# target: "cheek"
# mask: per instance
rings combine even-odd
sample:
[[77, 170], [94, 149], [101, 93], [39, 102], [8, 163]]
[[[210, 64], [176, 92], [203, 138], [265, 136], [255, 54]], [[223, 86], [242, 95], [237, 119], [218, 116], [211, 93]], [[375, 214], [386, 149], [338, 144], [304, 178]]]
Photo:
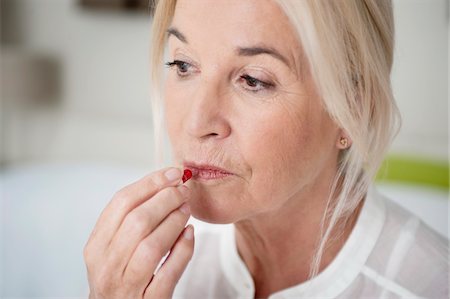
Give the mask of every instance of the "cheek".
[[252, 168], [252, 183], [249, 189], [249, 193], [254, 194], [259, 200], [267, 201], [274, 205], [280, 205], [287, 199], [309, 184], [313, 184], [319, 172], [325, 167], [330, 146], [330, 129], [318, 108], [305, 106], [296, 108], [297, 113], [292, 113], [293, 109], [282, 109], [276, 114], [273, 109], [270, 114], [254, 122], [255, 128], [246, 130], [251, 133], [245, 151]]
[[173, 145], [175, 145], [174, 141], [182, 139], [183, 127], [185, 119], [188, 115], [190, 107], [195, 96], [196, 91], [198, 88], [199, 80], [180, 81], [172, 69], [166, 78], [164, 92], [164, 114], [167, 128], [170, 139]]
[[179, 108], [186, 96], [181, 93], [178, 89], [174, 88], [174, 86], [170, 79], [168, 79], [165, 86], [164, 105], [164, 117], [169, 137], [172, 144], [174, 147], [176, 144], [176, 140], [180, 140], [182, 129], [181, 131], [183, 115], [182, 117], [181, 113], [183, 109], [179, 109]]
[[267, 120], [259, 122], [258, 128], [252, 131], [257, 133], [252, 134], [251, 142], [248, 142], [248, 149], [244, 152], [251, 153], [250, 159], [252, 166], [252, 177], [253, 183], [251, 192], [259, 193], [259, 195], [265, 197], [269, 200], [275, 197], [285, 197], [289, 195], [285, 194], [280, 194], [280, 190], [285, 190], [288, 194], [290, 189], [285, 187], [298, 183], [298, 178], [303, 176], [300, 172], [306, 168], [304, 165], [308, 163], [311, 150], [308, 146], [312, 131], [307, 127], [303, 126], [301, 121], [288, 119], [286, 117], [274, 119], [268, 122]]

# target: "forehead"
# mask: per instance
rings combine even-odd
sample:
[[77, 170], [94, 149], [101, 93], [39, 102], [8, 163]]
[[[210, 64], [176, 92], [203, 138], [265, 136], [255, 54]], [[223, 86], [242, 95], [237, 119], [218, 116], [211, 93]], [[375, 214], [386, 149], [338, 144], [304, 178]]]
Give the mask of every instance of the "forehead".
[[295, 51], [299, 51], [299, 43], [294, 29], [279, 5], [274, 0], [178, 0], [173, 20], [171, 26], [176, 27], [186, 38], [188, 43], [194, 47], [211, 47], [232, 48], [257, 45], [261, 44], [278, 49], [292, 59], [296, 58]]

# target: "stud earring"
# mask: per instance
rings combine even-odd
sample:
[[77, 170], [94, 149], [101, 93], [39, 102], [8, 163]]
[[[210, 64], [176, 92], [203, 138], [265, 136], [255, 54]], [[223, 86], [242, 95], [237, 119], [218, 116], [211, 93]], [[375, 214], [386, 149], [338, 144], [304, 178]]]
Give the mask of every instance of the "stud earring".
[[344, 137], [341, 137], [340, 140], [340, 144], [345, 148], [347, 148], [348, 144], [348, 139]]

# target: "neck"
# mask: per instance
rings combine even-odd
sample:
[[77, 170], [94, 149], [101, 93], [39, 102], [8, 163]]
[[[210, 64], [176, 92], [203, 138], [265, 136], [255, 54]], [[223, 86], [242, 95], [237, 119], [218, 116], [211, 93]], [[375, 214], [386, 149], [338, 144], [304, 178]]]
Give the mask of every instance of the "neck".
[[[252, 275], [255, 286], [255, 298], [266, 298], [272, 293], [298, 284], [307, 280], [309, 276], [311, 263], [320, 237], [321, 223], [328, 199], [327, 186], [317, 186], [320, 191], [298, 194], [278, 210], [258, 215], [250, 219], [243, 220], [236, 223], [236, 239], [238, 252]], [[333, 241], [328, 244], [322, 256], [319, 273], [331, 262], [341, 249], [351, 232], [360, 209], [361, 203], [359, 206], [345, 223], [337, 224], [330, 237]]]

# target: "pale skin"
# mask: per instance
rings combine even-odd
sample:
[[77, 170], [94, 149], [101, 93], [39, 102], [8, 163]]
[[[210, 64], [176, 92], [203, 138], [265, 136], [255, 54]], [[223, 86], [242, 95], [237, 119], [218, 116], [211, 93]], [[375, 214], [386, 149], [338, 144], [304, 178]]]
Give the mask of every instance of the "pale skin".
[[[194, 217], [212, 223], [235, 223], [238, 252], [252, 275], [255, 286], [255, 298], [265, 298], [275, 292], [307, 280], [330, 187], [336, 174], [339, 152], [345, 149], [339, 140], [345, 136], [351, 146], [351, 140], [332, 120], [324, 109], [310, 73], [297, 36], [283, 12], [274, 1], [246, 0], [214, 0], [214, 5], [205, 5], [210, 1], [200, 0], [179, 0], [168, 33], [168, 57], [171, 67], [165, 82], [165, 101], [167, 126], [175, 160], [179, 168], [187, 161], [216, 165], [234, 174], [222, 180], [204, 181], [191, 180], [183, 187], [176, 187], [181, 177], [169, 183], [162, 174], [166, 169], [150, 175], [118, 192], [102, 214], [86, 246], [85, 254], [92, 298], [126, 298], [122, 296], [137, 298], [169, 298], [192, 255], [193, 237], [183, 239], [183, 232], [193, 233], [190, 228], [184, 228], [189, 215], [178, 209], [185, 202]], [[324, 253], [320, 269], [324, 269], [337, 254], [351, 231], [358, 212], [356, 210], [339, 236]], [[161, 269], [151, 280], [156, 261], [170, 248], [175, 248]]]

